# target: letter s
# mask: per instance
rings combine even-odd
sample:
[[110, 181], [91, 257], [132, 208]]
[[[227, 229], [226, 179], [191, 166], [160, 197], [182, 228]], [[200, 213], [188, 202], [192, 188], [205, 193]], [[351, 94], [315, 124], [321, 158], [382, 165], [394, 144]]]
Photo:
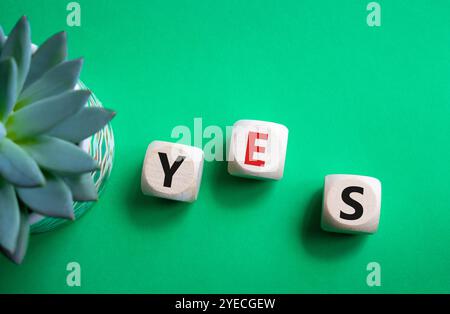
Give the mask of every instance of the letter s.
[[348, 214], [341, 211], [340, 214], [340, 218], [347, 220], [356, 220], [362, 217], [363, 213], [363, 208], [361, 204], [350, 197], [350, 194], [354, 192], [356, 193], [363, 194], [364, 192], [364, 188], [356, 186], [351, 186], [344, 189], [341, 195], [342, 199], [345, 203], [353, 208], [354, 208], [355, 212], [352, 214]]

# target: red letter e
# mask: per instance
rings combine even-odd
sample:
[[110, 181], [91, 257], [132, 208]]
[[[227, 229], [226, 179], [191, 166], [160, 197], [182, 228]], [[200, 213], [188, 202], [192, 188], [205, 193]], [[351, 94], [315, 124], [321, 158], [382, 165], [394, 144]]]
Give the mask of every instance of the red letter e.
[[261, 160], [257, 160], [253, 159], [253, 154], [256, 153], [265, 153], [265, 148], [260, 146], [256, 146], [255, 143], [257, 139], [267, 140], [268, 138], [268, 134], [255, 132], [249, 132], [248, 137], [248, 139], [246, 151], [245, 164], [250, 165], [261, 167], [265, 166], [265, 161]]

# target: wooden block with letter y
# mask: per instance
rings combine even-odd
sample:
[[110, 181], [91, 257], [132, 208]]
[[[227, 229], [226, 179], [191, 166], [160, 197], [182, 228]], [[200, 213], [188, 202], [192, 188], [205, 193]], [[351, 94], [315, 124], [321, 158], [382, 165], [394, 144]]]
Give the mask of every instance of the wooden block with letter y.
[[148, 146], [142, 170], [141, 185], [141, 189], [144, 194], [169, 199], [188, 202], [196, 201], [200, 187], [203, 168], [204, 155], [202, 150], [198, 148], [190, 146], [174, 143], [158, 141], [154, 141]]
[[283, 125], [277, 123], [254, 120], [239, 120], [233, 126], [228, 158], [228, 170], [230, 174], [238, 176], [260, 179], [270, 179], [279, 180], [283, 177], [288, 137], [288, 129]]

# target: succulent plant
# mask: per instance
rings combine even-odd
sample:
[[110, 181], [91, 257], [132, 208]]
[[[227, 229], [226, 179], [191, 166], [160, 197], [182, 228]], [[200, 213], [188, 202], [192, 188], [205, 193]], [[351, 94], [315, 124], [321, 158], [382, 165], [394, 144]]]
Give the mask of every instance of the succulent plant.
[[0, 249], [5, 255], [18, 264], [22, 262], [27, 248], [29, 233], [28, 215], [32, 212], [47, 216], [74, 220], [73, 201], [92, 201], [97, 199], [97, 191], [90, 174], [98, 168], [96, 161], [77, 145], [82, 141], [103, 128], [116, 114], [112, 111], [96, 107], [89, 108], [85, 106], [90, 96], [90, 91], [76, 89], [82, 65], [83, 59], [67, 60], [67, 41], [65, 32], [58, 33], [48, 39], [33, 53], [28, 20], [22, 16], [6, 38], [0, 26]]

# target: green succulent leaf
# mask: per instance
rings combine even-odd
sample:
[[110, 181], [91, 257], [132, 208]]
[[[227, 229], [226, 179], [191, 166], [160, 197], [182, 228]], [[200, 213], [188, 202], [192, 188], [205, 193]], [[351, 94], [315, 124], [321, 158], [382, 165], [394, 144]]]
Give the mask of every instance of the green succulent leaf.
[[30, 68], [26, 81], [24, 85], [25, 90], [29, 85], [33, 83], [38, 79], [45, 73], [57, 65], [66, 60], [67, 54], [67, 37], [66, 32], [59, 32], [48, 39], [34, 52], [32, 56]]
[[17, 79], [17, 66], [13, 58], [9, 58], [0, 62], [0, 120], [4, 122], [13, 109], [16, 101]]
[[5, 42], [6, 40], [6, 38], [3, 31], [2, 27], [0, 25], [0, 56]]
[[17, 23], [13, 29], [10, 33], [3, 47], [1, 57], [0, 55], [0, 60], [4, 60], [9, 58], [13, 58], [16, 62], [18, 71], [16, 89], [16, 94], [18, 94], [22, 88], [28, 73], [30, 65], [31, 59], [31, 50], [30, 27], [28, 21], [26, 17], [22, 17]]
[[63, 121], [46, 134], [57, 137], [74, 143], [78, 143], [102, 129], [115, 115], [113, 111], [98, 107], [84, 107], [79, 112]]
[[45, 216], [69, 219], [74, 220], [73, 204], [71, 192], [68, 186], [59, 178], [49, 173], [45, 173], [46, 183], [44, 186], [36, 188], [18, 188], [16, 189], [20, 199], [35, 212]]
[[78, 175], [66, 176], [62, 178], [71, 190], [73, 199], [75, 201], [95, 201], [98, 199], [97, 188], [96, 188], [92, 177], [90, 173], [83, 173], [85, 174]]
[[20, 209], [20, 228], [17, 241], [16, 246], [14, 253], [10, 254], [9, 252], [5, 252], [7, 257], [17, 264], [21, 264], [22, 263], [26, 253], [28, 245], [30, 230], [29, 232], [28, 214], [25, 209]]
[[6, 130], [4, 125], [2, 125], [4, 124], [0, 122], [0, 142], [6, 135]]
[[34, 140], [23, 143], [22, 146], [34, 159], [41, 167], [49, 170], [67, 174], [72, 174], [90, 172], [98, 169], [98, 164], [90, 155], [74, 144], [57, 138], [45, 136], [42, 136]]
[[0, 175], [6, 180], [16, 186], [25, 187], [34, 187], [43, 185], [45, 181], [44, 177], [37, 164], [30, 155], [19, 146], [7, 138], [4, 138], [0, 143]]
[[39, 135], [48, 131], [54, 127], [59, 123], [77, 112], [86, 104], [91, 93], [86, 90], [78, 90], [76, 91], [72, 91], [56, 96], [44, 99], [13, 113], [10, 117], [7, 123], [7, 128], [9, 136], [17, 140], [23, 139]]
[[18, 203], [14, 189], [12, 185], [1, 179], [0, 180], [0, 245], [7, 253], [12, 254], [16, 250], [16, 246], [20, 228], [20, 212]]
[[62, 93], [73, 90], [76, 85], [81, 69], [83, 63], [82, 59], [75, 59], [77, 60], [68, 61], [61, 63], [47, 72], [40, 78], [33, 83], [22, 92], [16, 105], [16, 110], [46, 98], [62, 94]]

